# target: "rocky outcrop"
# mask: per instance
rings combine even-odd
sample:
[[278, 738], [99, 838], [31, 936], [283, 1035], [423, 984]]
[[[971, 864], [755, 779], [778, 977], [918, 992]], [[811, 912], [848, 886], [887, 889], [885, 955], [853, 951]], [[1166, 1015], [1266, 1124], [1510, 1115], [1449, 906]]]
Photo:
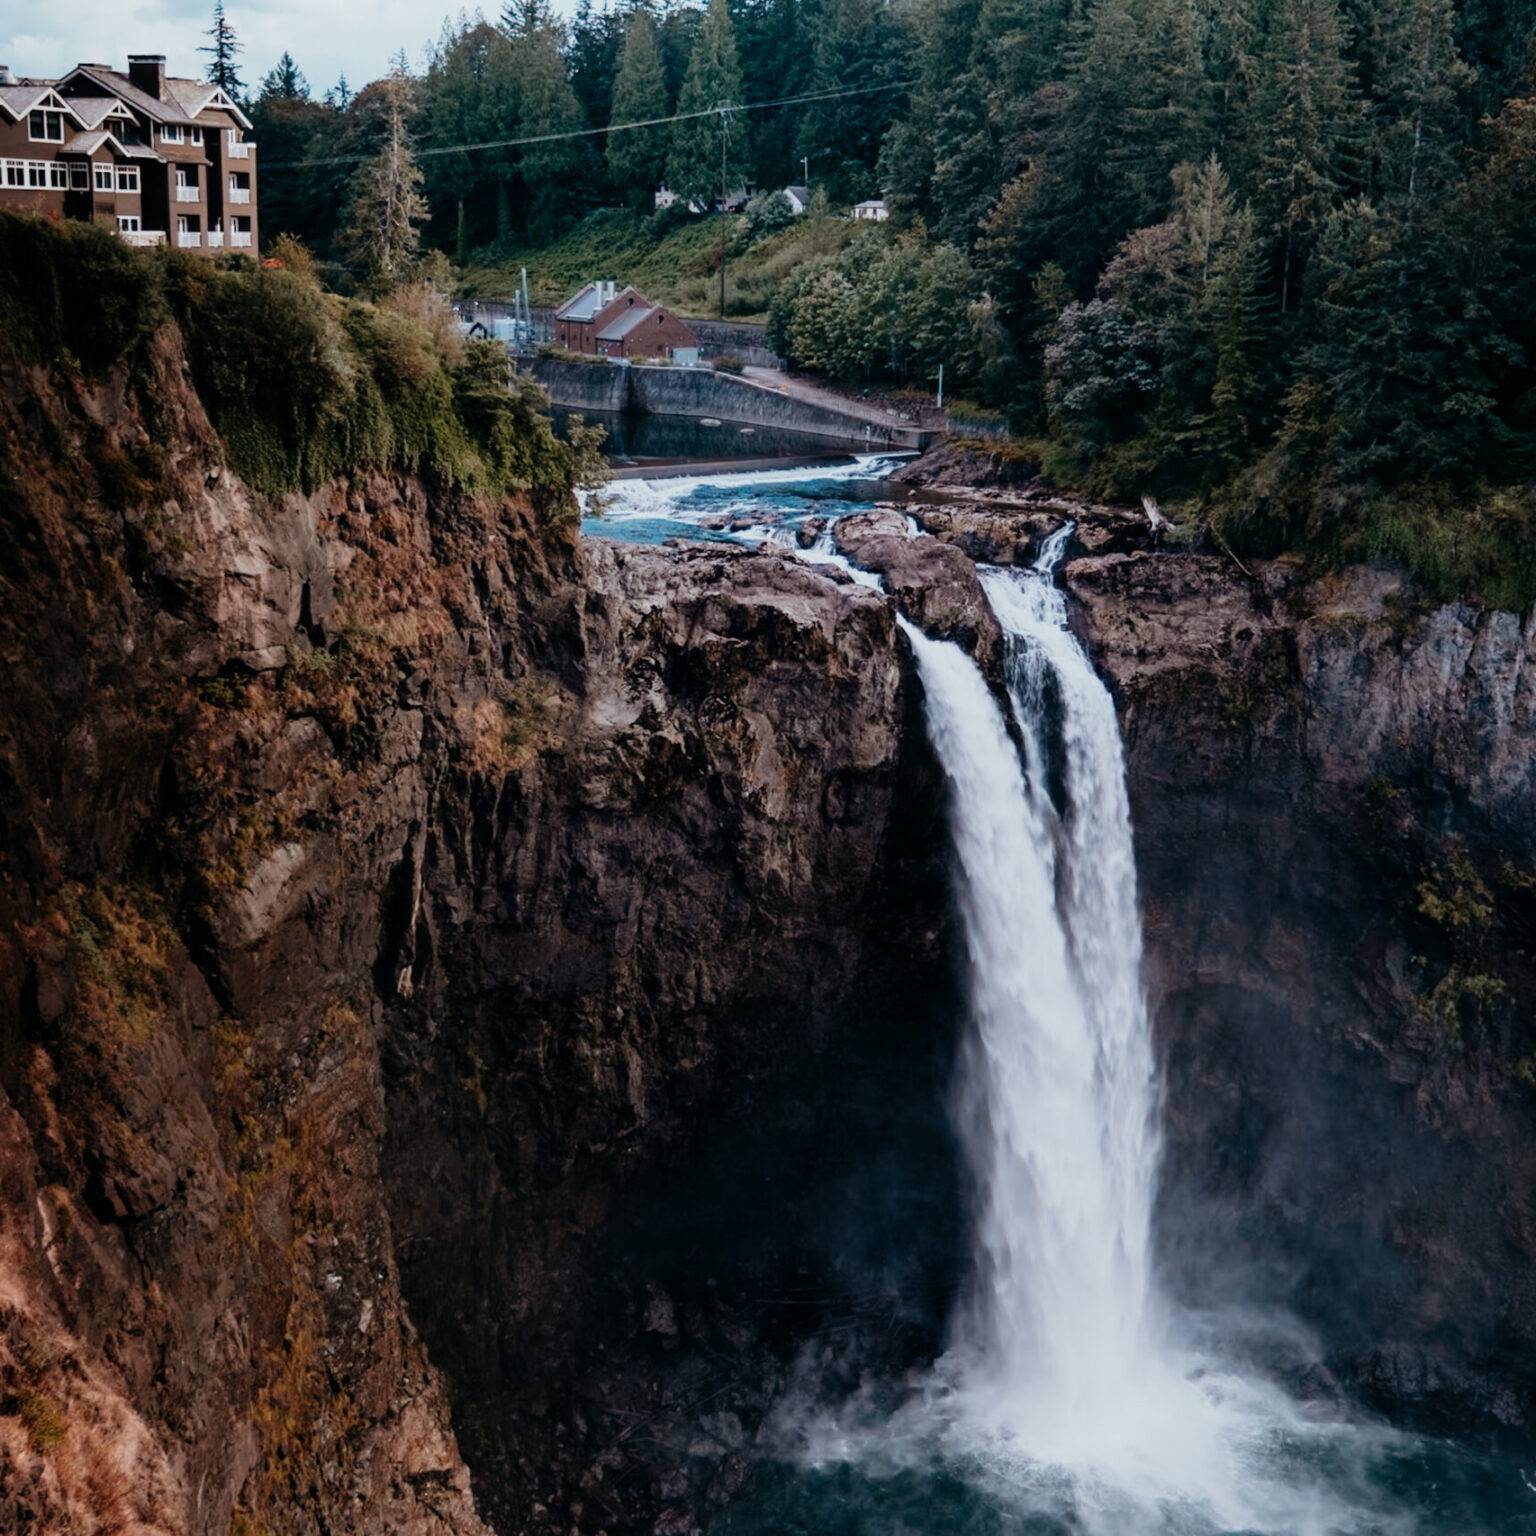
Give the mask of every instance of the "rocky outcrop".
[[977, 656], [994, 673], [1000, 664], [1002, 635], [975, 571], [975, 563], [958, 549], [937, 540], [915, 537], [908, 527], [906, 515], [886, 507], [838, 521], [833, 535], [839, 548], [857, 566], [881, 576], [885, 590], [912, 621], [936, 637], [952, 640]]

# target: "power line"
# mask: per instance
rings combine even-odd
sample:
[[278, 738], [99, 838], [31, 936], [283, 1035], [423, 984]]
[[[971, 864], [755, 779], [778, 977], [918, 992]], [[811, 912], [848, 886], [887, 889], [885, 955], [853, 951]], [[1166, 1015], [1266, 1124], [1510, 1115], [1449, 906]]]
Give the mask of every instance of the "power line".
[[[918, 80], [912, 79], [880, 85], [810, 93], [762, 101], [719, 106], [668, 116], [591, 128], [519, 138], [511, 138], [415, 149], [416, 159], [500, 148], [523, 147], [646, 128], [665, 126], [683, 121], [813, 102], [834, 100], [909, 88], [918, 84]], [[370, 153], [313, 158], [297, 162], [262, 164], [263, 174], [279, 170], [300, 170], [320, 166], [358, 164], [374, 158]]]

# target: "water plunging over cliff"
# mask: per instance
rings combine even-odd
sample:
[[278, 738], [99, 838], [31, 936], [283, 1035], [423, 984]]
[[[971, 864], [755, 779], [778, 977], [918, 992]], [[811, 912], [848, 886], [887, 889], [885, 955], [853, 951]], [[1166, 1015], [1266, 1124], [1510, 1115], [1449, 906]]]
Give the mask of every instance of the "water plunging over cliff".
[[973, 1275], [944, 1356], [912, 1383], [896, 1410], [880, 1392], [787, 1421], [801, 1448], [801, 1471], [725, 1522], [727, 1531], [1087, 1533], [1091, 1536], [1193, 1536], [1261, 1532], [1279, 1536], [1401, 1536], [1508, 1529], [1471, 1513], [1496, 1502], [1458, 1452], [1297, 1401], [1160, 1293], [1153, 1264], [1152, 1221], [1159, 1153], [1157, 1077], [1140, 975], [1141, 938], [1124, 763], [1113, 700], [1071, 632], [1054, 573], [1072, 532], [1066, 527], [1049, 540], [1033, 571], [982, 569], [982, 582], [1005, 634], [1010, 720], [970, 655], [902, 621], [924, 688], [928, 732], [946, 777], [971, 1012], [954, 1109], [975, 1185]]

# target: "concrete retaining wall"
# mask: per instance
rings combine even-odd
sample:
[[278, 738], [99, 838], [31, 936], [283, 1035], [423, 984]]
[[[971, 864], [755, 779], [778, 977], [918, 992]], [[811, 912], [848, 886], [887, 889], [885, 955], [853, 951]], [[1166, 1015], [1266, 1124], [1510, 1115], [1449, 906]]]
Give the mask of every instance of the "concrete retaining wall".
[[867, 422], [863, 417], [800, 399], [743, 379], [702, 369], [587, 365], [540, 358], [531, 363], [532, 376], [548, 391], [554, 404], [576, 410], [639, 411], [661, 415], [716, 419], [755, 426], [779, 427], [848, 444], [921, 448], [929, 435], [910, 427]]
[[628, 374], [633, 370], [600, 362], [588, 364], [541, 358], [533, 362], [530, 370], [534, 378], [549, 394], [553, 404], [577, 410], [593, 410], [618, 413], [631, 408]]

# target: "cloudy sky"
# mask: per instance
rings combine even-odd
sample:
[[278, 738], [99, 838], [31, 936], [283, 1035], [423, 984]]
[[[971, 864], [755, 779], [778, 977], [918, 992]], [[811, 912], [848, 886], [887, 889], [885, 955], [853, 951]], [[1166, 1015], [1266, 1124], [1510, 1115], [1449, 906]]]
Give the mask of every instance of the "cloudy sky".
[[[242, 76], [253, 87], [286, 47], [292, 53], [319, 94], [344, 72], [354, 87], [383, 73], [391, 56], [403, 46], [414, 63], [419, 60], [428, 41], [438, 35], [446, 13], [459, 11], [462, 0], [228, 0], [225, 10], [243, 45]], [[104, 62], [123, 69], [128, 52], [164, 52], [175, 75], [201, 76], [207, 61], [196, 52], [211, 18], [212, 0], [0, 0], [0, 60], [21, 75], [55, 76], [81, 61]], [[497, 0], [483, 0], [482, 9], [497, 10]]]

